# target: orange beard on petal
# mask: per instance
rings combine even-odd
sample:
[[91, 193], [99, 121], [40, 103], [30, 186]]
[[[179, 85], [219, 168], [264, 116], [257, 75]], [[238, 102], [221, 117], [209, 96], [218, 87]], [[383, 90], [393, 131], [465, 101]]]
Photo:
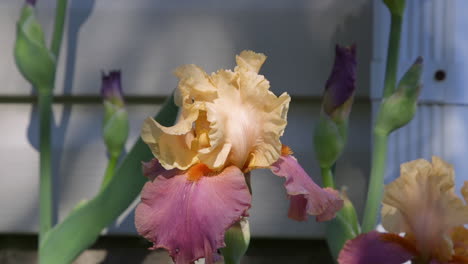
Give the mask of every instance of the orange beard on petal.
[[468, 258], [468, 229], [463, 226], [458, 226], [453, 229], [452, 234], [452, 238], [454, 249], [455, 254], [453, 255], [460, 257]]
[[288, 146], [283, 144], [281, 150], [281, 156], [285, 156], [292, 155], [293, 153], [292, 149]]
[[188, 180], [193, 181], [198, 181], [201, 177], [206, 176], [207, 176], [213, 172], [208, 166], [202, 163], [197, 163], [199, 164], [196, 164], [190, 168], [189, 169], [187, 173], [188, 177]]

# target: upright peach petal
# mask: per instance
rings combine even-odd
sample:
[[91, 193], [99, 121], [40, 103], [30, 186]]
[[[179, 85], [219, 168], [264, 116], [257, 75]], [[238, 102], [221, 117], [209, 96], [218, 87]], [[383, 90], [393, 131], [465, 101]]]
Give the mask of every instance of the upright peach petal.
[[261, 67], [265, 61], [267, 57], [264, 54], [260, 53], [256, 53], [252, 51], [248, 50], [243, 50], [237, 57], [236, 55], [236, 60], [238, 67], [238, 69], [243, 70], [252, 71], [256, 73], [258, 73]]
[[142, 138], [150, 147], [154, 155], [165, 169], [179, 168], [183, 170], [198, 162], [204, 163], [210, 168], [218, 171], [229, 165], [234, 165], [246, 172], [259, 167], [268, 167], [280, 157], [281, 144], [280, 139], [284, 132], [290, 98], [288, 94], [284, 93], [278, 97], [269, 90], [270, 86], [268, 80], [258, 73], [267, 56], [251, 51], [243, 51], [236, 58], [237, 66], [234, 71], [226, 70], [220, 70], [209, 75], [201, 68], [192, 64], [180, 66], [174, 73], [180, 79], [175, 98], [176, 104], [181, 107], [181, 118], [175, 126], [166, 128], [148, 118], [142, 129]]
[[184, 106], [189, 105], [193, 103], [192, 101], [210, 101], [217, 97], [217, 89], [210, 81], [209, 77], [205, 71], [199, 67], [193, 64], [189, 64], [178, 67], [174, 73], [179, 79], [179, 83], [176, 95], [177, 95], [175, 101], [178, 106]]
[[412, 236], [415, 240], [416, 245], [423, 257], [431, 257], [441, 261], [448, 261], [453, 253], [453, 246], [450, 236], [450, 232], [454, 227], [468, 223], [468, 207], [454, 192], [454, 174], [452, 166], [437, 157], [433, 157], [432, 164], [422, 159], [406, 163], [401, 166], [401, 176], [393, 182], [386, 186], [384, 196], [382, 213], [383, 217], [382, 222], [385, 229], [394, 233], [404, 232]]
[[[221, 70], [211, 75], [211, 80], [218, 88], [218, 98], [205, 104], [207, 116], [207, 120], [210, 124], [209, 138], [210, 144], [209, 148], [199, 150], [199, 157], [202, 162], [215, 169], [225, 164], [232, 164], [247, 171], [259, 167], [268, 167], [279, 158], [281, 147], [280, 138], [285, 129], [288, 106], [290, 101], [289, 95], [285, 94], [278, 97], [269, 91], [269, 83], [264, 77], [251, 71], [234, 72]], [[228, 156], [221, 150], [225, 150], [230, 147]], [[220, 161], [215, 164], [209, 161]]]

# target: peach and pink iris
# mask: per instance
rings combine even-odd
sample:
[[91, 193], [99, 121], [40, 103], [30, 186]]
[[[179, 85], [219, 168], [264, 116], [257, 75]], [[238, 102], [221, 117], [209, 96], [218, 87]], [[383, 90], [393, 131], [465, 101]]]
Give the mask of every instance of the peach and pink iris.
[[248, 214], [248, 210], [251, 206], [251, 195], [246, 179], [252, 169], [269, 168], [274, 174], [285, 178], [285, 187], [290, 200], [289, 216], [297, 221], [305, 220], [308, 215], [314, 215], [319, 222], [332, 219], [343, 204], [336, 191], [328, 188], [323, 189], [316, 185], [292, 155], [292, 151], [281, 143], [280, 138], [285, 130], [290, 97], [287, 93], [277, 96], [269, 90], [270, 86], [269, 81], [258, 72], [266, 59], [265, 55], [249, 51], [243, 51], [236, 58], [237, 65], [234, 70], [220, 70], [210, 75], [196, 65], [185, 65], [178, 68], [174, 74], [180, 79], [174, 102], [180, 107], [180, 118], [173, 127], [164, 127], [151, 118], [146, 119], [142, 128], [142, 138], [149, 146], [156, 159], [144, 164], [144, 174], [151, 180], [142, 188], [141, 203], [137, 206], [135, 222], [138, 232], [143, 236], [154, 243], [153, 249], [160, 248], [166, 249], [176, 263], [191, 263], [201, 258], [205, 258], [206, 263], [213, 263], [218, 257], [218, 249], [224, 247], [224, 235], [225, 231]]
[[468, 222], [468, 180], [464, 184], [462, 190], [463, 200], [456, 195], [455, 190], [453, 167], [438, 157], [433, 157], [432, 163], [421, 159], [402, 164], [401, 169], [401, 176], [386, 187], [383, 201], [382, 214], [382, 225], [390, 233], [381, 233], [374, 231], [361, 235], [354, 239], [347, 242], [339, 255], [339, 264], [370, 264], [374, 263], [387, 264], [399, 264], [408, 261], [417, 264], [468, 264], [468, 230], [464, 227]]

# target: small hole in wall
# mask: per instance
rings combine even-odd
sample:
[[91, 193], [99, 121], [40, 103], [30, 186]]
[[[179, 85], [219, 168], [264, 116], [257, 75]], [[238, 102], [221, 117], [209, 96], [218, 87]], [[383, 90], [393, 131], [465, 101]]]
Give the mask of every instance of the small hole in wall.
[[434, 75], [434, 78], [435, 80], [440, 82], [445, 80], [446, 78], [446, 72], [443, 70], [437, 70]]

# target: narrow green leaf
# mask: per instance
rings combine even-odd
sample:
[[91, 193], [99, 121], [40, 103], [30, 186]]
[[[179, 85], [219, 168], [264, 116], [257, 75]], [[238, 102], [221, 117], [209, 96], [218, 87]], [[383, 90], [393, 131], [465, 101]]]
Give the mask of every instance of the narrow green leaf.
[[[114, 221], [132, 202], [140, 192], [147, 179], [141, 175], [141, 162], [149, 160], [154, 157], [146, 144], [139, 139], [118, 168], [114, 176], [107, 186], [92, 200], [79, 203], [79, 206], [72, 211], [65, 220], [53, 228], [44, 238], [40, 245], [39, 260], [39, 264], [63, 264], [70, 263], [84, 250], [93, 244], [103, 229]], [[168, 126], [174, 124], [177, 114], [177, 108], [173, 102], [173, 95], [166, 102], [158, 114], [155, 119], [162, 124]]]

